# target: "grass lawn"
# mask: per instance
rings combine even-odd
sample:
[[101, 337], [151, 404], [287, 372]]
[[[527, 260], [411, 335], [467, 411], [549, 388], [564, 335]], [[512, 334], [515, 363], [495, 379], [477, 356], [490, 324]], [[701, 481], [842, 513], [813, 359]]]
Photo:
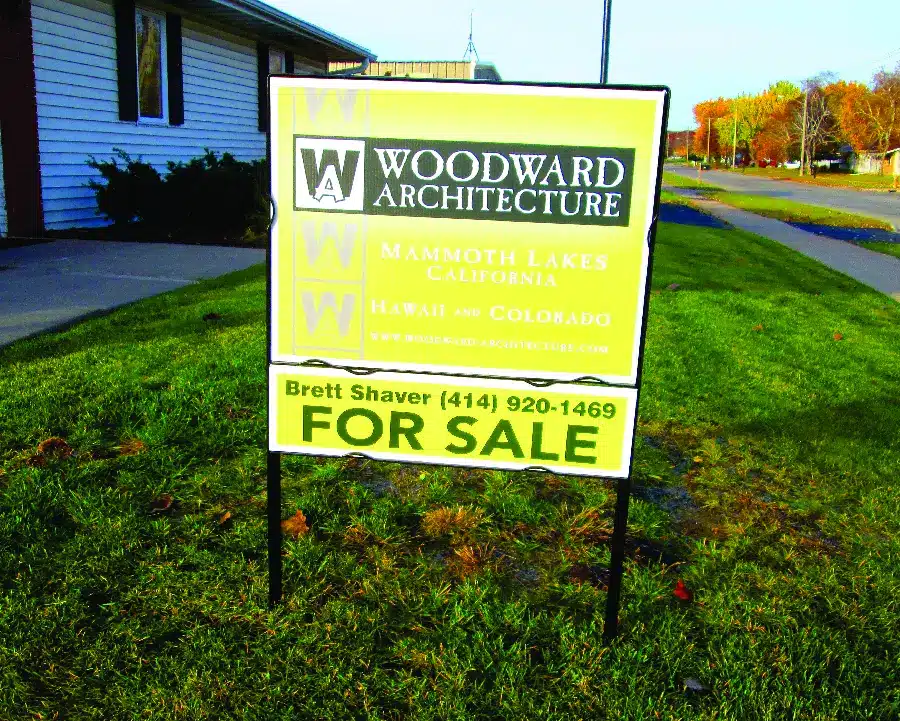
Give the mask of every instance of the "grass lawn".
[[678, 174], [664, 171], [663, 174], [663, 183], [673, 187], [712, 191], [718, 191], [722, 189], [704, 181], [682, 176]]
[[880, 242], [859, 242], [858, 245], [874, 251], [900, 258], [900, 243]]
[[737, 173], [742, 173], [775, 180], [787, 180], [820, 186], [850, 188], [860, 190], [887, 190], [891, 188], [893, 180], [891, 174], [885, 175], [855, 174], [835, 172], [818, 172], [815, 178], [809, 175], [799, 176], [799, 169], [777, 168], [764, 168], [752, 167], [744, 169], [733, 169], [725, 166], [719, 169]]
[[662, 203], [667, 203], [679, 205], [684, 205], [691, 206], [690, 200], [671, 191], [663, 189], [661, 190], [660, 199]]
[[[266, 608], [265, 511], [265, 280], [259, 268], [156, 297], [56, 334], [17, 343], [0, 356], [0, 719], [479, 719], [896, 719], [900, 713], [900, 403], [900, 305], [777, 244], [745, 233], [662, 224], [656, 252], [636, 459], [621, 639], [608, 648], [601, 641], [613, 487], [603, 480], [298, 457], [285, 459], [285, 519], [301, 509], [307, 520], [285, 546], [286, 603], [273, 613]], [[678, 579], [694, 594], [690, 602], [672, 596]]]
[[772, 197], [722, 191], [710, 193], [709, 197], [727, 204], [764, 216], [787, 222], [811, 223], [841, 227], [860, 228], [878, 228], [888, 230], [893, 230], [892, 226], [887, 222], [861, 215], [849, 213], [821, 206], [810, 205]]

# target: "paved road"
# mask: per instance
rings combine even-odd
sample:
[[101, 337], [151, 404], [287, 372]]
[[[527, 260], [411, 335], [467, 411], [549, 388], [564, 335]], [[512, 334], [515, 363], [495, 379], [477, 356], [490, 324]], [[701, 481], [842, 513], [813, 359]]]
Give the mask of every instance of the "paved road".
[[0, 250], [0, 346], [67, 323], [80, 317], [109, 309], [191, 284], [201, 279], [210, 278], [265, 262], [265, 250], [208, 246], [197, 246], [155, 243], [130, 243], [65, 240]]
[[[702, 180], [732, 191], [767, 196], [827, 207], [877, 218], [891, 223], [895, 229], [900, 229], [900, 193], [873, 192], [814, 186], [788, 181], [771, 180], [734, 172], [708, 170], [702, 172]], [[680, 166], [666, 166], [665, 170], [687, 177], [697, 179], [697, 169]]]

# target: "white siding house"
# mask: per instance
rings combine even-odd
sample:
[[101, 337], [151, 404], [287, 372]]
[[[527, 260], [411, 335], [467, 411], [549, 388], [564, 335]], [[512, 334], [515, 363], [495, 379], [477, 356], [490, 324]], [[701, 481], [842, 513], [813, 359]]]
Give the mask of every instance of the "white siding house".
[[[6, 236], [8, 231], [7, 226], [7, 219], [5, 193], [5, 186], [3, 166], [3, 155], [0, 151], [0, 236]], [[0, 148], [2, 148], [2, 129], [0, 129]]]
[[86, 184], [100, 175], [86, 165], [88, 158], [109, 159], [115, 147], [142, 158], [163, 172], [167, 161], [185, 161], [203, 154], [205, 146], [219, 152], [228, 151], [242, 161], [265, 157], [265, 134], [258, 130], [256, 43], [232, 35], [216, 34], [208, 28], [190, 22], [183, 23], [184, 125], [161, 128], [158, 123], [126, 123], [118, 120], [115, 21], [112, 5], [98, 0], [32, 0], [39, 142], [45, 225], [48, 229], [89, 226], [104, 223], [97, 214], [93, 191]]
[[[37, 140], [43, 229], [81, 228], [105, 224], [106, 220], [97, 215], [95, 197], [87, 182], [101, 177], [87, 165], [88, 159], [109, 160], [118, 148], [153, 165], [164, 173], [167, 161], [185, 161], [203, 154], [205, 149], [230, 153], [242, 161], [265, 157], [266, 141], [260, 90], [270, 69], [276, 72], [326, 72], [330, 58], [367, 63], [372, 54], [335, 36], [276, 11], [258, 0], [170, 0], [161, 8], [155, 0], [134, 3], [130, 0], [30, 0], [30, 17]], [[160, 46], [161, 117], [142, 117], [139, 109], [131, 119], [123, 120], [123, 102], [141, 108], [133, 90], [123, 101], [122, 71], [135, 73], [135, 30], [123, 33], [121, 22], [129, 13], [141, 23], [145, 13], [162, 27]], [[3, 188], [0, 182], [0, 234], [7, 232]], [[178, 73], [177, 99], [169, 98], [168, 74]], [[122, 63], [122, 52], [131, 52], [130, 65]], [[176, 120], [165, 108], [176, 102]]]

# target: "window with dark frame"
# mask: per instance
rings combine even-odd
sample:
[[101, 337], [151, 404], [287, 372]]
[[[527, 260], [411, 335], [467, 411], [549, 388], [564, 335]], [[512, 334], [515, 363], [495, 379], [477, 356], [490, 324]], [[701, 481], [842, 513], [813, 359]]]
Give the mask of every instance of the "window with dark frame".
[[285, 52], [280, 50], [270, 49], [269, 54], [269, 74], [283, 74], [287, 72], [286, 65], [286, 59]]
[[165, 18], [157, 14], [138, 8], [136, 8], [135, 27], [137, 63], [138, 103], [139, 118], [161, 121], [166, 118], [165, 95], [166, 80], [165, 75], [166, 66], [165, 49]]

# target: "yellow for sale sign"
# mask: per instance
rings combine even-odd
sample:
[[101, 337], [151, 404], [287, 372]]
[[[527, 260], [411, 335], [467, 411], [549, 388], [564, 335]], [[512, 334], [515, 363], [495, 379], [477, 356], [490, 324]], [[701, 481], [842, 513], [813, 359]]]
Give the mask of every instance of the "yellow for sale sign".
[[653, 219], [665, 91], [572, 87], [277, 77], [270, 83], [272, 191], [276, 212], [272, 232], [271, 361], [278, 363], [319, 361], [336, 366], [558, 380], [589, 378], [632, 386], [636, 383], [648, 258], [648, 235]]
[[356, 452], [376, 459], [506, 469], [541, 468], [559, 473], [624, 478], [628, 472], [636, 404], [636, 389], [558, 383], [541, 389], [521, 381], [502, 381], [403, 373], [381, 373], [357, 377], [339, 369], [271, 366], [269, 382], [270, 402], [269, 450], [331, 456]]

